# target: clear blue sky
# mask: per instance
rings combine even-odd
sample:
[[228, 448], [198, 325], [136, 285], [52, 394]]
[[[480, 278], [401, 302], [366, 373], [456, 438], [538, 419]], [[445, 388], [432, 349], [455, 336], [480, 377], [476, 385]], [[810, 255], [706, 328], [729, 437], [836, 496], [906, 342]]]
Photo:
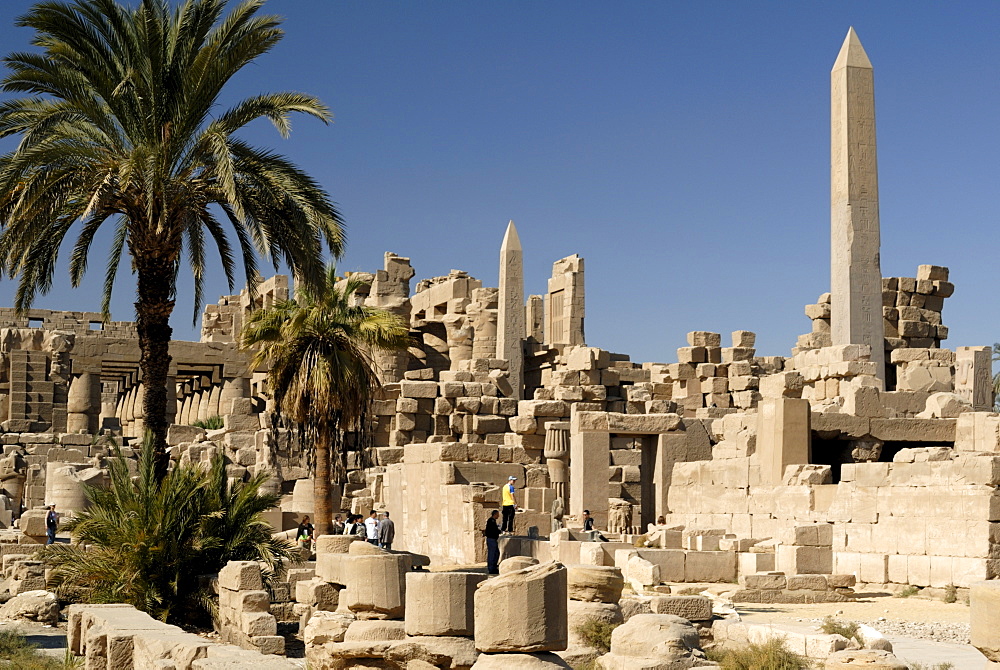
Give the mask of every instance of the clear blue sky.
[[[943, 321], [952, 328], [948, 346], [990, 344], [1000, 338], [996, 309], [1000, 72], [1000, 3], [883, 2], [418, 2], [270, 0], [269, 9], [286, 17], [287, 38], [232, 85], [233, 97], [265, 90], [299, 89], [321, 96], [337, 117], [332, 126], [301, 118], [284, 142], [265, 124], [253, 128], [249, 139], [275, 147], [311, 171], [337, 200], [348, 223], [349, 245], [341, 270], [376, 270], [386, 249], [411, 257], [417, 280], [459, 269], [496, 286], [498, 250], [508, 218], [516, 221], [525, 250], [526, 293], [543, 293], [554, 260], [576, 252], [586, 259], [587, 342], [643, 360], [671, 361], [687, 330], [756, 330], [759, 354], [787, 354], [797, 335], [810, 329], [801, 307], [829, 289], [829, 72], [849, 25], [854, 25], [875, 67], [884, 276], [914, 276], [918, 263], [949, 265], [958, 290], [946, 303]], [[98, 310], [102, 257], [97, 256], [84, 289], [70, 292], [65, 274], [37, 306]], [[24, 48], [30, 35], [11, 24], [29, 3], [7, 0], [0, 4], [0, 43], [5, 51]], [[114, 304], [114, 318], [131, 319], [134, 286], [125, 266]], [[191, 291], [183, 283], [174, 320], [176, 337], [190, 338]], [[216, 265], [207, 295], [213, 300], [227, 290]], [[13, 284], [0, 281], [0, 304], [9, 304]]]

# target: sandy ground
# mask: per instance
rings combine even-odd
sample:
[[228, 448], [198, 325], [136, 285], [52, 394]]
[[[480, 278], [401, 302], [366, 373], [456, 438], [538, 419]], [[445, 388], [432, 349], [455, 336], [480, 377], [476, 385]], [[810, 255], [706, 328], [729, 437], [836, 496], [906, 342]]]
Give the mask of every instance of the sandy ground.
[[[800, 630], [816, 626], [810, 620], [823, 618], [829, 614], [843, 620], [876, 622], [880, 617], [893, 622], [929, 624], [969, 624], [969, 607], [962, 602], [949, 604], [936, 600], [913, 598], [897, 598], [879, 595], [852, 602], [804, 605], [739, 604], [736, 608], [745, 622], [757, 624], [770, 624]], [[920, 664], [929, 670], [940, 664], [950, 663], [954, 670], [982, 670], [986, 659], [969, 644], [958, 644], [886, 634], [893, 645], [895, 654], [903, 661]]]
[[745, 617], [749, 614], [755, 621], [772, 619], [776, 622], [818, 618], [833, 615], [841, 619], [870, 621], [883, 617], [889, 620], [934, 623], [969, 623], [969, 606], [961, 602], [949, 604], [935, 600], [916, 598], [897, 598], [889, 596], [876, 596], [849, 602], [800, 605], [792, 604], [760, 604], [740, 603], [736, 609]]

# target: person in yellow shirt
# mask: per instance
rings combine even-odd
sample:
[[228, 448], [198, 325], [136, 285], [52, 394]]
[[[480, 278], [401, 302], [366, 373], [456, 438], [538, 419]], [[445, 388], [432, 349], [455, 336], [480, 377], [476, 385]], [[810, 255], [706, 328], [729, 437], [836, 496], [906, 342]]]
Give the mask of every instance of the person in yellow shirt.
[[502, 486], [502, 519], [501, 532], [513, 534], [514, 530], [514, 519], [516, 510], [515, 487], [516, 477], [510, 476], [506, 485]]

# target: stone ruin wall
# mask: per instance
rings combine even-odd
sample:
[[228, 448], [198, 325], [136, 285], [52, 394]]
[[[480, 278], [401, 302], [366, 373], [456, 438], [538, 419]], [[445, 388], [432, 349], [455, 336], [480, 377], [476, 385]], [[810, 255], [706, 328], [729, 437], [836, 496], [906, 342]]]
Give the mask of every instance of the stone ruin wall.
[[[754, 333], [736, 330], [725, 348], [719, 333], [691, 332], [675, 363], [633, 363], [625, 356], [583, 345], [583, 261], [575, 256], [555, 262], [548, 295], [527, 297], [524, 401], [512, 397], [506, 360], [496, 358], [497, 292], [461, 271], [422, 281], [408, 294], [413, 272], [408, 259], [387, 253], [383, 270], [355, 275], [364, 283], [358, 302], [388, 309], [408, 319], [415, 344], [409, 352], [379, 358], [386, 384], [373, 409], [374, 466], [361, 470], [355, 458], [339, 496], [342, 509], [358, 512], [384, 507], [394, 513], [401, 545], [455, 564], [484, 560], [485, 548], [477, 530], [499, 502], [498, 484], [515, 475], [524, 512], [516, 516], [518, 535], [544, 537], [562, 524], [573, 526], [586, 506], [602, 526], [630, 536], [660, 516], [691, 529], [723, 530], [744, 540], [771, 540], [797, 524], [834, 521], [831, 565], [867, 577], [918, 584], [959, 583], [996, 572], [994, 494], [988, 469], [990, 437], [980, 438], [975, 449], [956, 437], [956, 425], [992, 408], [986, 348], [940, 349], [942, 300], [952, 292], [945, 268], [921, 266], [917, 277], [885, 280], [886, 345], [896, 388], [882, 391], [863, 346], [823, 346], [824, 301], [806, 308], [814, 334], [801, 338], [790, 357], [756, 355]], [[86, 314], [44, 313], [39, 317], [66, 330], [9, 328], [0, 332], [8, 379], [65, 388], [65, 405], [52, 390], [51, 409], [5, 424], [5, 459], [0, 466], [9, 517], [57, 498], [68, 511], [81, 504], [78, 481], [99, 481], [109, 446], [90, 436], [100, 430], [133, 439], [141, 433], [141, 388], [134, 340], [119, 337], [130, 323], [94, 331]], [[262, 371], [249, 371], [233, 337], [252, 308], [289, 297], [287, 278], [265, 281], [255, 300], [245, 291], [206, 307], [201, 343], [172, 343], [178, 392], [170, 441], [177, 459], [206, 462], [220, 449], [227, 455], [231, 476], [245, 477], [264, 467], [274, 473], [271, 489], [286, 495], [271, 522], [285, 530], [313, 508], [308, 465], [293, 433], [270, 426]], [[790, 404], [806, 419], [773, 421], [760, 408]], [[223, 415], [225, 428], [207, 432], [187, 424]], [[915, 497], [940, 501], [931, 511], [897, 502]], [[852, 510], [868, 498], [877, 501], [864, 514]], [[899, 314], [899, 334], [894, 338], [887, 321]], [[569, 312], [552, 309], [558, 292]], [[910, 542], [889, 541], [905, 528]], [[39, 362], [19, 366], [18, 361], [32, 354]]]

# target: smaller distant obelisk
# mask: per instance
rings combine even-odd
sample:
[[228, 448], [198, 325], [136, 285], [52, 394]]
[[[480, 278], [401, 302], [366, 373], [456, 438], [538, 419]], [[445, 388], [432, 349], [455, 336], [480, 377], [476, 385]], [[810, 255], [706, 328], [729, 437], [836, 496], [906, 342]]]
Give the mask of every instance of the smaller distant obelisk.
[[508, 361], [509, 381], [512, 388], [512, 397], [519, 400], [523, 398], [523, 373], [524, 363], [523, 344], [526, 332], [523, 280], [523, 251], [514, 222], [510, 221], [507, 228], [500, 251], [498, 320], [497, 334], [497, 357]]
[[850, 28], [831, 72], [831, 333], [833, 344], [867, 344], [871, 346], [871, 361], [875, 363], [879, 379], [885, 381], [884, 328], [882, 309], [882, 279], [880, 267], [880, 229], [873, 75], [873, 68], [853, 28]]

